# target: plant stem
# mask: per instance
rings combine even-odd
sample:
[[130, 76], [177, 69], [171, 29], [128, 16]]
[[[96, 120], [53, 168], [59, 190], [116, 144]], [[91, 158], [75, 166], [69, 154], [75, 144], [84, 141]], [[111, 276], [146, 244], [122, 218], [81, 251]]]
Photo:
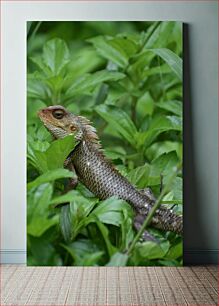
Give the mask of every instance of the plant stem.
[[168, 191], [179, 170], [180, 166], [179, 166], [175, 168], [172, 175], [163, 189], [156, 201], [154, 205], [149, 212], [142, 226], [137, 234], [134, 239], [129, 248], [127, 252], [127, 254], [130, 254], [133, 250], [138, 240], [139, 240], [143, 233], [145, 229], [150, 223], [151, 219], [152, 219], [155, 212], [160, 206], [163, 198]]
[[149, 39], [159, 26], [160, 26], [161, 22], [159, 21], [160, 22], [155, 22], [154, 26], [152, 30], [149, 34], [149, 35], [146, 36], [143, 42], [141, 47], [139, 48], [138, 53], [142, 53], [141, 52], [145, 47], [145, 46]]
[[182, 200], [163, 200], [165, 201], [161, 201], [161, 204], [182, 204]]

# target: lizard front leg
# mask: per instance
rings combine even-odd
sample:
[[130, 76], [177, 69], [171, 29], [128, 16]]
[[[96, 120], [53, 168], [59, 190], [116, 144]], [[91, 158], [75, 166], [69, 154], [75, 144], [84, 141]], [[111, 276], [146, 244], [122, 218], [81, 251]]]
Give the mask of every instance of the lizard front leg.
[[[71, 157], [72, 156], [68, 156], [64, 162], [64, 168], [67, 169], [75, 174], [76, 175], [72, 178], [68, 179], [68, 183], [65, 186], [64, 190], [64, 194], [73, 189], [75, 189], [78, 183], [78, 178], [77, 178], [73, 163], [72, 164]], [[54, 209], [55, 208], [69, 204], [67, 201], [66, 203], [58, 204], [53, 205]]]
[[78, 178], [77, 178], [74, 166], [72, 162], [71, 155], [69, 155], [64, 162], [64, 168], [67, 169], [75, 174], [75, 177], [74, 178], [70, 178], [69, 181], [69, 182], [66, 187], [66, 191], [68, 191], [76, 188], [76, 187], [78, 183]]

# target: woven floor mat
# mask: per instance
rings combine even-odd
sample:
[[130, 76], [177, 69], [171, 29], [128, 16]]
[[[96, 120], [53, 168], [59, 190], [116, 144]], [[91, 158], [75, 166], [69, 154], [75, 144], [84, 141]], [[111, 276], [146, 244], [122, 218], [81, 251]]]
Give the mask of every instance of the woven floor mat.
[[81, 267], [74, 268], [70, 267], [27, 267], [23, 265], [1, 265], [1, 305], [39, 305], [43, 306], [52, 305], [70, 305], [74, 306], [91, 305], [111, 306], [118, 305], [130, 306], [151, 305], [217, 305], [218, 293], [217, 266], [193, 267], [182, 267], [178, 268], [172, 267], [123, 267], [119, 268], [115, 267], [102, 267], [98, 268], [90, 267], [89, 268]]

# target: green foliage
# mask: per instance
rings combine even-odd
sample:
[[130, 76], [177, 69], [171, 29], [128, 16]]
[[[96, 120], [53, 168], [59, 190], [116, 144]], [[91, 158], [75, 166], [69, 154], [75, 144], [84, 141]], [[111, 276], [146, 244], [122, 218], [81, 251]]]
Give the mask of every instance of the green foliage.
[[103, 104], [98, 106], [95, 109], [98, 114], [107, 122], [111, 125], [115, 132], [117, 132], [123, 139], [128, 141], [131, 145], [135, 146], [135, 137], [134, 137], [137, 130], [134, 124], [129, 116], [125, 112], [120, 109], [115, 107], [116, 106], [108, 106]]
[[[74, 180], [75, 174], [63, 167], [64, 161], [77, 144], [74, 139], [73, 135], [53, 141], [51, 136], [43, 126], [37, 115], [38, 110], [46, 106], [59, 104], [64, 106], [77, 115], [85, 116], [91, 120], [97, 130], [107, 157], [111, 159], [120, 172], [139, 189], [150, 187], [155, 195], [159, 196], [161, 188], [166, 185], [175, 168], [182, 160], [182, 32], [181, 23], [173, 22], [29, 22], [27, 29], [27, 52], [28, 56], [27, 75], [27, 239], [28, 265], [116, 266], [169, 265], [182, 265], [182, 238], [173, 233], [159, 231], [149, 226], [148, 230], [159, 242], [137, 242], [131, 253], [127, 252], [136, 234], [132, 226], [134, 213], [131, 207], [124, 201], [113, 197], [101, 202], [80, 182], [74, 190], [66, 190], [70, 178]], [[179, 173], [161, 201], [177, 213], [182, 215], [182, 173]]]
[[182, 80], [182, 59], [170, 50], [165, 48], [162, 48], [158, 49], [151, 49], [150, 51], [154, 52], [156, 54], [162, 58], [169, 66], [179, 79]]

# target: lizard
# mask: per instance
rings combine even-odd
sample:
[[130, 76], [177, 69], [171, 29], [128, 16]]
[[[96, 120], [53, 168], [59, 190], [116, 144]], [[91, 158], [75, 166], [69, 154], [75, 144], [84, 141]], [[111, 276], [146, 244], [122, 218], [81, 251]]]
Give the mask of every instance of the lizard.
[[[83, 116], [75, 115], [62, 106], [56, 105], [47, 107], [38, 111], [38, 116], [48, 130], [55, 139], [63, 138], [71, 133], [77, 142], [76, 146], [66, 159], [65, 166], [75, 172], [79, 181], [83, 184], [96, 196], [102, 200], [115, 196], [128, 202], [133, 208], [136, 213], [134, 221], [134, 226], [138, 231], [144, 220], [155, 203], [156, 199], [149, 189], [139, 190], [133, 185], [117, 170], [110, 160], [106, 158], [96, 131], [89, 119]], [[182, 236], [183, 224], [182, 216], [175, 213], [172, 210], [162, 205], [156, 211], [151, 221], [151, 225], [156, 228], [167, 231], [172, 231]], [[152, 240], [149, 233], [145, 230], [144, 235], [145, 240]]]

